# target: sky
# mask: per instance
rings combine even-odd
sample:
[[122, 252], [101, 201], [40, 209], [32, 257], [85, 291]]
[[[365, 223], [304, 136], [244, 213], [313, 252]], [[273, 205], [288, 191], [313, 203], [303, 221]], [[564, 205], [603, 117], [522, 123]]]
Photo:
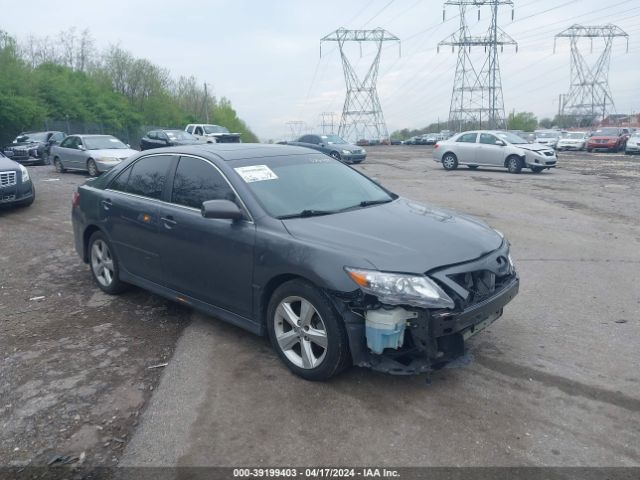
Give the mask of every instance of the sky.
[[[393, 41], [383, 46], [377, 85], [378, 93], [389, 131], [405, 128], [420, 128], [448, 117], [457, 56], [446, 46], [438, 52], [437, 45], [460, 27], [457, 6], [447, 6], [444, 22], [442, 0], [221, 0], [183, 2], [159, 0], [153, 2], [64, 0], [53, 6], [49, 0], [31, 0], [25, 8], [13, 0], [0, 0], [0, 27], [23, 41], [29, 34], [52, 37], [69, 28], [89, 29], [99, 49], [114, 43], [169, 70], [174, 76], [191, 75], [208, 84], [214, 95], [228, 97], [239, 115], [261, 139], [281, 140], [291, 135], [290, 121], [305, 121], [307, 131], [319, 131], [323, 112], [335, 112], [338, 123], [346, 94], [340, 53], [334, 44], [324, 44], [320, 58], [320, 38], [340, 28], [361, 29], [383, 28], [400, 38], [401, 49]], [[570, 77], [569, 39], [559, 39], [554, 54], [554, 35], [576, 23], [590, 26], [614, 23], [629, 34], [629, 52], [624, 39], [615, 39], [612, 51], [609, 78], [617, 113], [640, 112], [640, 0], [514, 0], [514, 21], [509, 6], [500, 7], [499, 26], [518, 42], [518, 51], [509, 46], [499, 55], [505, 111], [531, 111], [541, 118], [557, 114], [559, 94], [568, 92]], [[362, 57], [356, 44], [345, 51], [360, 75], [364, 75], [373, 59], [375, 46], [362, 44]], [[484, 32], [491, 12], [484, 6], [478, 22], [476, 7], [470, 7], [467, 16], [472, 33]], [[602, 40], [594, 42], [592, 54], [587, 38], [581, 44], [587, 62], [594, 63], [603, 47]], [[472, 56], [482, 57], [479, 46]]]

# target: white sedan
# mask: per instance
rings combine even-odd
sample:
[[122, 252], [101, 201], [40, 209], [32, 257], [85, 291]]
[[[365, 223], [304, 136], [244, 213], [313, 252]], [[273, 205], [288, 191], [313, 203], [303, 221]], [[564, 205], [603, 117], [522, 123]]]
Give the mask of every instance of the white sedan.
[[472, 169], [482, 166], [507, 168], [511, 173], [518, 173], [524, 168], [529, 168], [533, 173], [538, 173], [556, 166], [557, 160], [556, 153], [551, 147], [528, 142], [519, 136], [505, 131], [491, 131], [485, 130], [465, 132], [456, 135], [447, 140], [438, 142], [434, 147], [433, 153], [435, 161], [441, 163], [446, 170], [454, 170], [460, 165], [465, 165]]
[[584, 150], [586, 145], [587, 137], [587, 132], [567, 132], [563, 137], [559, 139], [556, 145], [556, 150]]

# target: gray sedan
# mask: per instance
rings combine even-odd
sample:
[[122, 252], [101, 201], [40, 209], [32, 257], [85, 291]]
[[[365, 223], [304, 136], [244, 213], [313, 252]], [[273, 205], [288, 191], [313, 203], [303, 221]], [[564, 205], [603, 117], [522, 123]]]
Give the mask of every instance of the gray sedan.
[[60, 145], [52, 146], [50, 154], [57, 172], [62, 173], [68, 170], [78, 170], [87, 171], [90, 175], [95, 177], [119, 164], [123, 160], [138, 152], [132, 149], [115, 137], [110, 135], [71, 135], [64, 139]]
[[349, 163], [360, 163], [366, 159], [366, 151], [360, 147], [349, 143], [337, 135], [324, 135], [308, 134], [301, 137], [296, 141], [287, 143], [290, 145], [300, 146], [314, 149], [326, 154], [336, 159]]
[[239, 144], [209, 144], [156, 149], [136, 154], [102, 176], [78, 188], [71, 205], [76, 251], [88, 263], [97, 287], [114, 295], [131, 283], [258, 334], [268, 335], [278, 355], [293, 372], [311, 381], [327, 378], [354, 364], [396, 374], [417, 374], [464, 355], [464, 341], [501, 317], [505, 305], [518, 294], [519, 282], [504, 235], [479, 221], [399, 197], [343, 163], [306, 148], [277, 145]]

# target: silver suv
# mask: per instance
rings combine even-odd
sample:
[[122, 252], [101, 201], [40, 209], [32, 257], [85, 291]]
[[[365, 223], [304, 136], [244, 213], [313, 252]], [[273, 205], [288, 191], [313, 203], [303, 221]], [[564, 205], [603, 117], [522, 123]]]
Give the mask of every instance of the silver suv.
[[506, 131], [471, 131], [458, 134], [447, 140], [439, 141], [434, 147], [433, 153], [435, 161], [441, 163], [446, 170], [454, 170], [460, 165], [465, 165], [472, 169], [482, 166], [507, 168], [511, 173], [519, 173], [524, 168], [529, 168], [533, 173], [538, 173], [556, 166], [557, 158], [555, 151], [547, 146], [528, 142], [519, 136]]

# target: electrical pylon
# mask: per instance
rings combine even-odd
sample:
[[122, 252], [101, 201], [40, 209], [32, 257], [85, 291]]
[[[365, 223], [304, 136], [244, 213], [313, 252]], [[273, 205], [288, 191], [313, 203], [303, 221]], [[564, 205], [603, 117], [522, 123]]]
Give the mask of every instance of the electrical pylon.
[[285, 123], [290, 127], [291, 140], [294, 141], [298, 139], [302, 134], [303, 131], [306, 126], [306, 122], [299, 120], [292, 120]]
[[[362, 139], [373, 140], [381, 140], [389, 138], [376, 86], [383, 42], [394, 41], [400, 42], [399, 38], [387, 31], [381, 28], [370, 30], [348, 30], [344, 28], [340, 28], [320, 39], [320, 55], [322, 56], [322, 42], [337, 42], [342, 60], [346, 87], [346, 95], [339, 127], [338, 134], [346, 140], [355, 141]], [[362, 53], [362, 42], [371, 42], [376, 44], [377, 51], [364, 78], [360, 79], [348, 57], [344, 47], [346, 42], [358, 42]]]
[[[444, 21], [446, 6], [459, 6], [460, 26], [456, 32], [438, 44], [438, 51], [441, 46], [451, 46], [453, 52], [458, 46], [458, 55], [449, 115], [449, 128], [455, 131], [461, 131], [467, 128], [479, 128], [502, 129], [506, 128], [505, 114], [498, 56], [498, 46], [502, 52], [505, 45], [515, 45], [517, 52], [517, 42], [498, 26], [498, 11], [500, 5], [508, 5], [512, 7], [512, 19], [513, 17], [513, 0], [449, 0], [444, 3], [443, 18]], [[491, 6], [491, 22], [486, 35], [471, 35], [466, 18], [466, 11], [469, 6], [478, 7], [478, 21], [480, 17], [480, 7]], [[474, 46], [484, 47], [484, 58], [481, 68], [476, 68], [471, 57], [471, 50]]]
[[322, 123], [320, 125], [322, 129], [322, 133], [325, 135], [330, 134], [335, 134], [335, 112], [323, 112], [321, 115], [322, 119]]
[[[572, 119], [572, 123], [577, 126], [590, 126], [600, 115], [604, 120], [608, 111], [615, 112], [615, 107], [609, 84], [609, 70], [611, 53], [614, 37], [626, 37], [628, 50], [628, 34], [615, 25], [609, 24], [602, 26], [584, 26], [575, 24], [556, 35], [554, 39], [554, 53], [558, 38], [570, 38], [571, 57], [570, 70], [570, 82], [569, 93], [562, 96], [563, 100], [560, 110], [562, 116]], [[590, 51], [593, 52], [593, 38], [600, 38], [604, 39], [604, 49], [594, 64], [590, 67], [581, 52], [579, 46], [580, 38], [590, 38]]]

